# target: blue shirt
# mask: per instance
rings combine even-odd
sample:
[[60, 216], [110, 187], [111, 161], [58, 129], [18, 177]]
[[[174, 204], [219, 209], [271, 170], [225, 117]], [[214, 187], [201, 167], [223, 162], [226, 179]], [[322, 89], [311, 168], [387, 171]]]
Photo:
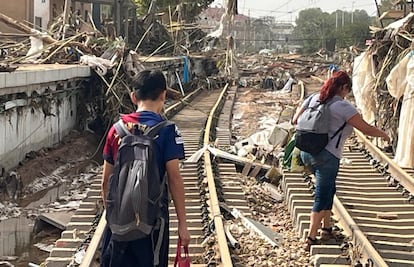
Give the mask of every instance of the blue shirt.
[[[159, 137], [154, 140], [157, 146], [157, 154], [159, 161], [158, 160], [159, 165], [163, 165], [170, 160], [177, 159], [182, 159], [185, 157], [184, 150], [184, 143], [177, 125], [170, 125], [160, 130]], [[162, 116], [156, 113], [149, 111], [142, 111], [124, 115], [121, 117], [128, 129], [132, 130], [134, 124], [139, 123], [151, 127], [165, 119]], [[120, 142], [119, 137], [114, 127], [112, 126], [108, 133], [103, 151], [103, 158], [109, 163], [113, 165], [115, 162]], [[161, 173], [162, 175], [165, 171], [165, 167]]]

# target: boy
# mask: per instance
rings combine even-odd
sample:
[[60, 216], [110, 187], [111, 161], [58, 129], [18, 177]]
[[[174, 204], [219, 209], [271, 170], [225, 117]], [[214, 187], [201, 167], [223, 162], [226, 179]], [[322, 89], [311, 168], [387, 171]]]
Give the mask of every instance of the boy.
[[[169, 216], [168, 211], [168, 196], [167, 189], [170, 191], [177, 215], [178, 221], [178, 233], [183, 246], [188, 246], [190, 240], [190, 236], [186, 223], [184, 187], [179, 168], [179, 160], [184, 158], [184, 150], [183, 141], [178, 128], [174, 125], [168, 125], [160, 130], [158, 136], [155, 140], [157, 153], [156, 152], [160, 176], [160, 181], [166, 172], [168, 176], [168, 182], [165, 186], [163, 201], [162, 216], [166, 222], [166, 231], [164, 231], [162, 243], [159, 256], [159, 267], [166, 267], [168, 264], [168, 251], [169, 241], [168, 220]], [[166, 98], [166, 81], [162, 72], [158, 71], [153, 71], [145, 70], [139, 73], [134, 83], [134, 90], [131, 94], [131, 100], [138, 107], [137, 111], [126, 115], [122, 115], [122, 120], [130, 131], [133, 133], [134, 129], [134, 125], [138, 123], [151, 127], [165, 119], [160, 115]], [[145, 267], [154, 266], [153, 261], [154, 256], [153, 249], [158, 239], [158, 231], [156, 230], [150, 237], [124, 242], [114, 241], [110, 236], [110, 230], [104, 239], [102, 251], [102, 266], [124, 266]], [[103, 168], [102, 191], [102, 196], [105, 204], [109, 188], [109, 179], [114, 170], [114, 166], [120, 142], [120, 139], [113, 125], [108, 133], [103, 152], [104, 162]]]

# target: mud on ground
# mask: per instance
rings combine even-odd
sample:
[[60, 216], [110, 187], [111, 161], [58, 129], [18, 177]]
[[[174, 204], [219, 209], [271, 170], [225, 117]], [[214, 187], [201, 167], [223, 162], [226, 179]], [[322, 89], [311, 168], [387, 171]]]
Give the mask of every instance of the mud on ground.
[[[50, 204], [55, 205], [50, 209], [59, 209], [59, 204], [67, 202], [74, 199], [80, 199], [87, 185], [88, 173], [95, 173], [99, 172], [99, 168], [95, 168], [102, 164], [102, 155], [101, 148], [98, 148], [100, 140], [93, 133], [87, 132], [81, 132], [73, 130], [62, 141], [62, 142], [51, 148], [44, 148], [38, 151], [28, 153], [26, 157], [15, 170], [20, 176], [22, 180], [23, 186], [21, 197], [17, 202], [18, 205], [13, 207], [21, 216], [25, 216], [34, 220], [40, 213], [49, 211]], [[15, 266], [28, 266], [29, 262], [40, 264], [49, 256], [49, 252], [34, 246], [37, 243], [45, 247], [53, 245], [56, 240], [60, 237], [61, 231], [53, 227], [45, 227], [40, 232], [31, 235], [31, 244], [24, 248], [16, 249], [16, 253], [21, 255], [6, 255], [15, 257], [17, 259], [9, 261]], [[51, 189], [61, 185], [63, 183], [67, 184], [62, 191], [68, 191], [58, 202], [55, 198], [49, 200], [55, 203], [32, 204], [43, 198]], [[12, 215], [9, 217], [16, 217]], [[25, 251], [18, 251], [21, 249]]]
[[16, 171], [18, 172], [21, 177], [24, 187], [28, 186], [36, 178], [45, 176], [50, 174], [59, 167], [65, 164], [70, 163], [72, 166], [67, 170], [61, 173], [62, 175], [77, 174], [84, 171], [86, 166], [92, 162], [90, 161], [96, 161], [96, 164], [101, 164], [101, 152], [97, 149], [99, 141], [94, 134], [87, 132], [81, 132], [73, 130], [69, 135], [64, 138], [61, 143], [51, 148], [44, 148], [38, 151], [29, 152]]

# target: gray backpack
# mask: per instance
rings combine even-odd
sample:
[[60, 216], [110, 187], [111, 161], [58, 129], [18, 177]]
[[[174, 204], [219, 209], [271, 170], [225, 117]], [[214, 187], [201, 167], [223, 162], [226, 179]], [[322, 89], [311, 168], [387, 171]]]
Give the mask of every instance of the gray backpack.
[[[335, 132], [333, 136], [329, 137], [330, 111], [329, 106], [339, 99], [332, 99], [326, 103], [322, 103], [318, 100], [316, 105], [310, 106], [302, 113], [298, 119], [298, 123], [296, 128], [295, 141], [296, 142], [295, 146], [301, 150], [315, 155], [322, 151], [326, 146], [328, 144], [329, 140], [334, 138], [343, 130], [346, 125], [346, 122]], [[340, 134], [337, 142], [336, 147], [340, 146], [339, 145], [342, 134]], [[311, 96], [314, 97], [315, 95]]]
[[125, 125], [121, 119], [113, 125], [121, 139], [121, 141], [116, 160], [113, 173], [110, 179], [110, 186], [106, 204], [106, 219], [112, 234], [112, 238], [117, 241], [130, 241], [150, 236], [153, 230], [159, 230], [160, 232], [154, 254], [154, 265], [158, 265], [158, 256], [161, 243], [164, 232], [165, 222], [161, 215], [162, 201], [166, 185], [165, 174], [161, 182], [160, 179], [159, 170], [156, 155], [155, 140], [158, 136], [158, 132], [164, 127], [174, 123], [167, 121], [163, 121], [150, 128], [145, 125], [137, 124], [133, 135]]

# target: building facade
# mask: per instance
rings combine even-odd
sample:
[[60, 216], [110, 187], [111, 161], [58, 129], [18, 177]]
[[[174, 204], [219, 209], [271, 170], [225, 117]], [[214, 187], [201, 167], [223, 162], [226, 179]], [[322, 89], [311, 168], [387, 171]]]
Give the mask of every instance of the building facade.
[[[234, 17], [233, 24], [231, 30], [228, 27], [227, 23], [224, 25], [223, 38], [231, 34], [235, 41], [236, 49], [244, 51], [259, 51], [263, 49], [277, 50], [279, 51], [290, 50], [289, 38], [291, 39], [294, 27], [293, 23], [287, 23], [277, 22], [273, 16], [269, 16], [258, 18], [251, 18], [251, 17], [239, 14]], [[208, 33], [216, 30], [219, 26], [221, 18], [225, 11], [225, 8], [216, 7], [212, 7], [205, 10], [199, 15], [198, 22], [203, 29]]]
[[[47, 30], [50, 23], [59, 15], [63, 14], [64, 10], [65, 0], [17, 0], [9, 1], [3, 0], [0, 6], [0, 12], [11, 18], [20, 22], [27, 22], [36, 28], [43, 31]], [[84, 20], [89, 22], [89, 15], [92, 10], [92, 3], [85, 3], [70, 1], [70, 9], [68, 13], [75, 14]], [[17, 30], [1, 22], [0, 23], [0, 32], [7, 33], [15, 33]]]
[[[16, 0], [10, 1], [2, 0], [0, 6], [0, 12], [18, 21], [24, 21], [33, 22], [34, 16], [33, 17], [34, 5], [34, 0]], [[1, 22], [0, 23], [0, 32], [5, 33], [16, 32], [15, 28], [12, 28]]]

